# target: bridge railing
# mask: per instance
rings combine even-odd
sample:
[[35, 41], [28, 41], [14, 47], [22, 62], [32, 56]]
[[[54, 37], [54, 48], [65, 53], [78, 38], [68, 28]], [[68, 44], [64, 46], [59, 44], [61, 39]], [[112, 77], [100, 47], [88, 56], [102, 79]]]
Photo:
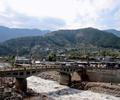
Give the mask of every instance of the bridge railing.
[[30, 65], [26, 64], [28, 65], [21, 65], [23, 64], [13, 67], [8, 67], [0, 68], [0, 71], [8, 71], [23, 70], [32, 70], [33, 69], [38, 70], [42, 69], [40, 70], [44, 70], [55, 69], [53, 70], [57, 69], [55, 70], [69, 69], [79, 69], [84, 68], [92, 70], [95, 69], [112, 69], [110, 70], [116, 69], [120, 69], [120, 67], [110, 67], [106, 65], [101, 66], [103, 65], [98, 66], [93, 64], [86, 65], [80, 64], [74, 64], [70, 65], [60, 64], [55, 64], [57, 65], [53, 64], [49, 65], [51, 64], [46, 64], [42, 65], [44, 64], [36, 65]]

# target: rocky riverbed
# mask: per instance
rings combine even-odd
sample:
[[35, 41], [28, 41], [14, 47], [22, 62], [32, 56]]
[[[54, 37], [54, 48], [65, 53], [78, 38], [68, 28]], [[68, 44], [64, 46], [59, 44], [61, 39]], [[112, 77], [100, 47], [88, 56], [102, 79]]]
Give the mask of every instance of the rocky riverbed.
[[[39, 77], [35, 76], [30, 76], [32, 77], [27, 78], [28, 83], [28, 87], [32, 89], [37, 93], [44, 94], [46, 97], [47, 95], [46, 100], [49, 100], [49, 98], [54, 100], [120, 100], [120, 97], [116, 97], [111, 95], [100, 93], [96, 93], [89, 90], [79, 90], [67, 87], [68, 86], [59, 85], [59, 83], [55, 81], [43, 79]], [[39, 98], [38, 100], [40, 100]]]

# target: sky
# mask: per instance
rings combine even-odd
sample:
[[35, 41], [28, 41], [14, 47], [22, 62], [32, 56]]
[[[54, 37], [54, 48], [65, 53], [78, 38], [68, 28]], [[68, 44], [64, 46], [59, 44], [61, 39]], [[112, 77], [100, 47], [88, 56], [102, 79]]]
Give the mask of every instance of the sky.
[[13, 28], [35, 28], [45, 30], [49, 30], [68, 29], [76, 29], [88, 27], [92, 27], [102, 29], [115, 29], [120, 30], [120, 0], [0, 0], [0, 26], [5, 26]]

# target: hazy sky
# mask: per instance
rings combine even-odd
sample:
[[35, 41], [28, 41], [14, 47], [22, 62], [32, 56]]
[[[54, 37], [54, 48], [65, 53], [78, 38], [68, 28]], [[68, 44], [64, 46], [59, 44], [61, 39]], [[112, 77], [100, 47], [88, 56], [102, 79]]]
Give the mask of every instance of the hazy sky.
[[62, 29], [73, 29], [87, 27], [93, 27], [102, 29], [113, 28], [120, 30], [120, 0], [0, 0], [0, 25], [5, 26], [11, 27], [28, 28], [32, 28], [47, 29], [51, 30]]

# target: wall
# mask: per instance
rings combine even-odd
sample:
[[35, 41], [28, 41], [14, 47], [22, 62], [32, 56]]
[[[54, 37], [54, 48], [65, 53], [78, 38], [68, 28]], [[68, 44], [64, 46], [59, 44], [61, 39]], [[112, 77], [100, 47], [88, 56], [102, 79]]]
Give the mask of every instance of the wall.
[[87, 75], [89, 76], [89, 80], [92, 81], [106, 82], [109, 82], [120, 83], [120, 70], [105, 70], [101, 69], [103, 70], [97, 69], [95, 70], [87, 70]]

